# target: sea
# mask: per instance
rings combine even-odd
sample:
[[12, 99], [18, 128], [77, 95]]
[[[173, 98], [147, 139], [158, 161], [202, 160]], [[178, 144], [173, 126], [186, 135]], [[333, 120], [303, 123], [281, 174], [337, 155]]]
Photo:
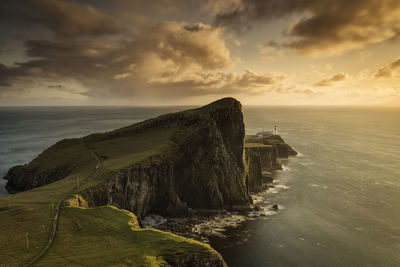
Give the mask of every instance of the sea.
[[[228, 266], [400, 266], [400, 108], [379, 107], [286, 107], [245, 106], [243, 110], [247, 135], [271, 129], [276, 125], [279, 133], [300, 155], [283, 161], [284, 169], [275, 174], [275, 188], [254, 197], [266, 210], [272, 204], [279, 204], [278, 212], [267, 212], [267, 216], [252, 217], [235, 227], [225, 229], [224, 235], [210, 238], [210, 245], [222, 254]], [[9, 168], [15, 165], [27, 163], [48, 147], [63, 138], [79, 137], [95, 132], [104, 132], [167, 113], [183, 110], [189, 107], [0, 107], [0, 177], [4, 176]], [[6, 181], [0, 178], [0, 195], [8, 194], [4, 188]]]

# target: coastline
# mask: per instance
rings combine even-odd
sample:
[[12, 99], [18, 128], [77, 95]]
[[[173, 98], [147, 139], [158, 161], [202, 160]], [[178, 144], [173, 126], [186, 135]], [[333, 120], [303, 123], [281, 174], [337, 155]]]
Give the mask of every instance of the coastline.
[[[365, 265], [369, 262], [376, 263], [376, 266], [394, 266], [399, 262], [392, 239], [385, 238], [386, 234], [398, 236], [398, 228], [386, 228], [379, 224], [380, 218], [385, 218], [389, 225], [396, 226], [398, 195], [397, 171], [396, 166], [399, 157], [386, 157], [385, 151], [398, 155], [395, 147], [385, 141], [384, 135], [376, 136], [373, 130], [373, 121], [363, 128], [358, 118], [365, 115], [357, 116], [353, 113], [344, 113], [348, 117], [338, 116], [327, 122], [324, 129], [319, 128], [321, 123], [316, 114], [305, 109], [297, 111], [298, 117], [294, 117], [286, 110], [267, 108], [251, 109], [245, 108], [246, 133], [254, 134], [275, 123], [280, 126], [282, 136], [288, 143], [293, 145], [303, 153], [282, 164], [289, 168], [289, 172], [276, 172], [279, 182], [290, 186], [289, 190], [282, 190], [278, 194], [268, 193], [269, 200], [284, 204], [286, 210], [280, 210], [276, 216], [257, 217], [254, 221], [243, 222], [239, 227], [226, 230], [223, 234], [234, 236], [230, 238], [210, 238], [210, 245], [220, 251], [229, 265], [234, 267], [247, 266], [286, 266], [301, 261], [309, 265], [319, 265], [325, 263], [328, 267], [340, 263]], [[364, 258], [353, 261], [349, 255], [349, 250], [343, 247], [343, 240]], [[341, 228], [341, 232], [347, 234], [342, 238], [336, 234], [323, 236], [328, 232], [336, 233], [337, 229], [334, 225], [348, 225], [348, 230]], [[385, 254], [372, 254], [366, 252], [378, 245], [386, 250]], [[371, 140], [379, 144], [378, 151], [366, 150], [364, 145], [371, 144]], [[395, 123], [386, 124], [383, 133], [393, 133]], [[369, 241], [366, 247], [358, 248], [357, 243], [360, 239]], [[372, 164], [361, 164], [356, 158], [361, 155]], [[368, 224], [359, 221], [355, 222], [352, 216], [359, 218], [369, 217]], [[360, 137], [360, 142], [350, 144], [346, 138]], [[356, 166], [364, 167], [349, 177], [349, 171]], [[374, 194], [387, 204], [370, 198]], [[342, 262], [330, 255], [341, 255]], [[128, 114], [135, 114], [136, 109], [130, 109]], [[317, 242], [330, 247], [317, 247]], [[325, 218], [329, 219], [330, 225], [324, 224]], [[342, 218], [330, 214], [343, 214]], [[108, 112], [103, 112], [103, 117], [107, 118]], [[355, 227], [361, 227], [365, 230], [356, 230]], [[332, 155], [338, 160], [332, 162]], [[283, 244], [285, 248], [280, 248], [278, 244]], [[9, 153], [10, 162], [14, 160]], [[235, 242], [244, 242], [240, 246]], [[109, 125], [108, 129], [117, 128]], [[393, 140], [398, 143], [399, 137]], [[104, 131], [100, 128], [94, 131]], [[118, 124], [125, 125], [126, 121]], [[42, 137], [47, 138], [46, 132]], [[351, 126], [346, 124], [351, 121]]]
[[[282, 169], [275, 170], [272, 174], [270, 182], [263, 184], [266, 189], [256, 193], [251, 194], [253, 201], [253, 209], [246, 211], [233, 211], [233, 212], [217, 210], [210, 210], [193, 212], [189, 217], [183, 218], [165, 218], [161, 216], [153, 214], [146, 217], [141, 221], [144, 228], [153, 229], [170, 232], [182, 236], [200, 241], [209, 244], [211, 239], [216, 237], [224, 239], [228, 237], [229, 233], [236, 229], [241, 227], [244, 223], [263, 218], [268, 220], [268, 217], [277, 215], [282, 210], [286, 208], [277, 201], [271, 201], [271, 194], [278, 194], [283, 190], [288, 190], [291, 188], [279, 180], [277, 176], [283, 172], [291, 170], [282, 164]], [[286, 159], [280, 159], [283, 164], [290, 160], [290, 158]], [[279, 207], [277, 209], [275, 205]]]
[[[61, 201], [63, 209], [70, 211], [67, 215], [72, 224], [75, 216], [83, 216], [89, 212], [96, 216], [105, 213], [112, 212], [103, 207], [114, 207], [122, 211], [133, 212], [130, 216], [134, 216], [139, 231], [134, 234], [142, 235], [147, 233], [143, 226], [162, 230], [158, 235], [149, 240], [143, 240], [143, 244], [151, 244], [160, 249], [167, 249], [172, 245], [175, 251], [170, 254], [179, 253], [179, 244], [175, 242], [179, 236], [193, 238], [184, 240], [189, 249], [185, 249], [185, 261], [189, 264], [199, 250], [202, 254], [202, 258], [206, 261], [208, 255], [214, 255], [219, 264], [225, 264], [219, 254], [203, 243], [191, 243], [194, 238], [207, 243], [207, 236], [214, 235], [223, 236], [226, 228], [238, 227], [242, 222], [273, 214], [280, 207], [275, 203], [271, 206], [261, 207], [256, 195], [253, 202], [252, 193], [263, 192], [267, 189], [274, 192], [273, 176], [276, 171], [283, 169], [279, 160], [297, 154], [279, 135], [267, 132], [261, 132], [254, 136], [245, 136], [241, 104], [233, 98], [226, 98], [197, 109], [168, 114], [109, 132], [93, 134], [81, 138], [65, 139], [48, 148], [28, 164], [12, 167], [4, 179], [8, 180], [7, 188], [16, 191], [27, 191], [23, 193], [9, 195], [6, 209], [12, 212], [15, 198], [21, 198], [25, 201], [22, 205], [30, 205], [34, 198], [43, 198], [44, 203]], [[178, 234], [165, 246], [159, 247], [153, 242], [162, 239], [162, 235], [171, 234], [166, 232]], [[78, 240], [81, 235], [67, 224], [59, 227], [68, 237], [71, 233]], [[148, 224], [144, 218], [152, 214], [158, 214], [172, 219], [165, 220], [161, 217], [152, 217], [152, 224]], [[117, 239], [127, 234], [131, 234], [130, 229], [121, 230], [110, 238]], [[99, 171], [94, 178], [83, 180], [94, 169]], [[65, 194], [70, 195], [68, 188], [78, 188], [67, 200]], [[5, 224], [15, 224], [12, 218], [7, 216]], [[38, 213], [42, 210], [39, 204], [32, 212]], [[104, 217], [105, 224], [112, 224], [109, 217]], [[21, 225], [21, 230], [29, 229], [29, 225]], [[43, 257], [43, 261], [52, 261], [52, 257]], [[37, 192], [47, 190], [46, 196]], [[171, 259], [160, 251], [165, 257], [165, 262]], [[85, 253], [84, 258], [94, 257]], [[103, 222], [98, 225], [98, 229], [102, 228]], [[98, 169], [101, 158], [102, 168]], [[44, 232], [40, 238], [45, 240]], [[42, 255], [32, 251], [33, 255]], [[50, 211], [47, 217], [51, 217]]]

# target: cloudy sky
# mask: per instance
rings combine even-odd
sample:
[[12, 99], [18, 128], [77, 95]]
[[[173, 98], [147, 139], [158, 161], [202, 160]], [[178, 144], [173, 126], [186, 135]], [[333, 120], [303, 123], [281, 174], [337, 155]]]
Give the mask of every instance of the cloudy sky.
[[270, 105], [400, 105], [400, 0], [162, 0], [16, 0], [0, 2], [0, 105], [156, 105], [201, 104], [226, 96], [236, 97], [245, 104]]

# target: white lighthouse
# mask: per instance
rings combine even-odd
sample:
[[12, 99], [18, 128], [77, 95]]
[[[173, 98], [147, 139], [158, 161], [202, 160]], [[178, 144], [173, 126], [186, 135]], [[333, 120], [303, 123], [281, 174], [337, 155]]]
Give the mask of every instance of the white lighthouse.
[[275, 124], [273, 134], [276, 135], [278, 135], [278, 132], [277, 127]]

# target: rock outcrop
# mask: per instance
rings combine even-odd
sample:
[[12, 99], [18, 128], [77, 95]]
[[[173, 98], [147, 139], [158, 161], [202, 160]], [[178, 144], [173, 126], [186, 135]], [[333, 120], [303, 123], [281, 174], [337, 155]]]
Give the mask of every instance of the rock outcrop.
[[[244, 123], [240, 103], [233, 98], [225, 98], [198, 109], [165, 115], [108, 133], [90, 135], [77, 140], [89, 148], [95, 148], [107, 142], [121, 139], [134, 138], [138, 135], [165, 129], [173, 129], [174, 133], [169, 140], [170, 144], [166, 150], [137, 162], [109, 172], [106, 181], [90, 188], [80, 193], [91, 206], [111, 205], [132, 211], [140, 218], [151, 213], [155, 213], [166, 216], [186, 216], [191, 209], [231, 210], [246, 209], [250, 207], [251, 198], [246, 187], [245, 167], [243, 161]], [[39, 163], [41, 158], [60, 157], [60, 152], [65, 153], [62, 149], [56, 149], [62, 145], [58, 143], [44, 152], [28, 165], [13, 167], [4, 178], [9, 181], [8, 188], [15, 190], [25, 190], [61, 179], [73, 171], [73, 167], [78, 165], [72, 158], [70, 162], [42, 169]], [[66, 166], [60, 174], [56, 172], [61, 166]], [[104, 156], [105, 161], [111, 160], [110, 156]]]
[[[116, 221], [122, 220], [121, 214], [115, 217], [104, 216], [102, 206], [110, 205], [122, 209], [132, 211], [138, 218], [137, 224], [141, 225], [141, 219], [150, 214], [157, 214], [167, 217], [187, 216], [193, 212], [199, 214], [212, 214], [235, 210], [250, 210], [252, 202], [250, 192], [258, 192], [266, 189], [265, 183], [271, 179], [270, 173], [282, 167], [278, 158], [285, 158], [296, 153], [280, 136], [261, 134], [254, 136], [247, 136], [245, 145], [244, 126], [240, 103], [233, 98], [225, 98], [200, 108], [165, 115], [113, 131], [105, 133], [94, 134], [80, 138], [62, 140], [44, 151], [28, 164], [12, 167], [4, 178], [8, 180], [7, 189], [11, 192], [23, 191], [53, 183], [49, 186], [55, 190], [66, 191], [63, 187], [70, 188], [67, 194], [69, 198], [59, 203], [83, 212], [80, 222], [86, 218], [93, 227], [87, 212], [92, 212], [100, 226], [105, 227], [111, 224], [107, 220]], [[162, 239], [161, 247], [167, 249], [158, 256], [172, 266], [226, 266], [221, 256], [212, 249], [195, 249], [195, 245], [188, 240], [180, 240], [187, 243], [186, 247], [169, 249], [169, 245], [174, 244], [172, 236], [168, 239]], [[68, 242], [73, 235], [80, 241], [81, 234], [74, 231], [68, 235]], [[39, 188], [33, 192], [40, 195], [42, 191], [52, 191], [47, 188]], [[77, 213], [72, 213], [71, 220], [76, 220]], [[255, 206], [253, 210], [262, 211], [261, 206]], [[144, 244], [154, 240], [138, 240]], [[76, 185], [76, 181], [81, 182], [81, 187]], [[54, 183], [63, 179], [59, 184]]]
[[184, 267], [188, 266], [193, 267], [202, 267], [206, 266], [215, 267], [226, 267], [228, 266], [224, 261], [220, 255], [221, 254], [213, 253], [207, 253], [209, 254], [203, 253], [192, 253], [185, 257], [169, 257], [163, 256], [166, 258], [166, 262], [171, 266], [180, 267]]
[[282, 165], [279, 161], [280, 158], [287, 158], [291, 156], [297, 155], [297, 152], [289, 145], [285, 143], [281, 136], [265, 132], [262, 132], [255, 135], [246, 135], [245, 152], [246, 178], [248, 191], [253, 192], [259, 192], [264, 190], [267, 188], [267, 184], [272, 181], [271, 172], [282, 169]]
[[89, 189], [83, 194], [90, 204], [94, 206], [109, 204], [121, 208], [133, 211], [139, 218], [152, 213], [168, 216], [186, 216], [191, 209], [224, 209], [231, 210], [247, 208], [250, 206], [250, 198], [245, 186], [244, 165], [242, 160], [243, 154], [244, 127], [240, 103], [232, 99], [223, 99], [202, 108], [163, 116], [143, 124], [137, 130], [148, 127], [148, 123], [155, 127], [178, 127], [182, 132], [173, 136], [174, 145], [164, 154], [149, 158], [139, 163], [120, 170], [112, 174], [106, 183], [100, 186]]
[[42, 172], [38, 173], [33, 169], [24, 168], [23, 164], [22, 166], [16, 166], [10, 169], [4, 179], [8, 180], [6, 187], [9, 193], [16, 193], [21, 191], [25, 191], [31, 189], [47, 184], [57, 181], [60, 177], [63, 178], [67, 176], [69, 170], [62, 168], [56, 168], [50, 171], [46, 172]]
[[293, 156], [297, 155], [297, 153], [291, 146], [286, 143], [280, 135], [274, 134], [267, 132], [260, 132], [255, 135], [252, 135], [246, 136], [246, 142], [251, 143], [261, 143], [261, 144], [274, 146], [276, 149], [278, 154], [278, 158], [288, 158], [289, 156]]
[[[80, 192], [83, 198], [91, 207], [111, 205], [134, 212], [140, 219], [149, 214], [159, 214], [165, 216], [186, 216], [193, 210], [248, 210], [252, 202], [250, 192], [257, 192], [265, 189], [266, 172], [272, 172], [281, 168], [278, 158], [285, 158], [296, 153], [280, 136], [264, 133], [246, 137], [246, 144], [244, 148], [244, 126], [240, 103], [232, 98], [225, 98], [200, 108], [165, 115], [110, 132], [101, 134], [94, 134], [81, 138], [63, 140], [49, 148], [28, 164], [11, 168], [5, 177], [8, 181], [7, 187], [8, 191], [22, 191], [51, 183], [64, 178], [90, 166], [94, 167], [97, 163], [92, 155], [96, 154], [108, 165], [121, 162], [114, 154], [119, 150], [132, 153], [124, 147], [124, 143], [140, 138], [145, 142], [151, 142], [150, 138], [142, 137], [150, 133], [158, 132], [163, 135], [163, 131], [172, 132], [171, 136], [165, 138], [164, 142], [168, 143], [167, 148], [136, 161], [130, 161], [105, 173], [103, 181]], [[146, 151], [137, 151], [139, 155]]]

